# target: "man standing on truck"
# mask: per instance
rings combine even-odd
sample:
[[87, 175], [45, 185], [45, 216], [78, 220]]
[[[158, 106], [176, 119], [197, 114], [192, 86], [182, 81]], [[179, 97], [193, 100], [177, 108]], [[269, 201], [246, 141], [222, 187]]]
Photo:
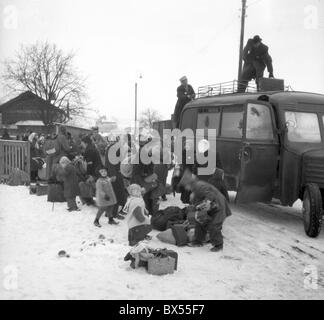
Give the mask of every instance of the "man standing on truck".
[[272, 59], [268, 52], [268, 46], [264, 45], [261, 38], [257, 35], [252, 38], [254, 39], [249, 39], [243, 51], [243, 57], [244, 63], [243, 70], [238, 89], [238, 92], [245, 92], [249, 81], [255, 78], [257, 87], [259, 91], [259, 79], [263, 77], [264, 71], [266, 67], [269, 73], [269, 78], [273, 78], [273, 70]]
[[180, 115], [185, 105], [189, 102], [195, 99], [195, 92], [191, 85], [189, 83], [188, 85], [188, 80], [186, 76], [185, 76], [180, 79], [181, 84], [177, 89], [177, 95], [178, 99], [176, 104], [174, 113], [173, 117], [173, 121], [175, 126], [175, 128], [179, 128]]

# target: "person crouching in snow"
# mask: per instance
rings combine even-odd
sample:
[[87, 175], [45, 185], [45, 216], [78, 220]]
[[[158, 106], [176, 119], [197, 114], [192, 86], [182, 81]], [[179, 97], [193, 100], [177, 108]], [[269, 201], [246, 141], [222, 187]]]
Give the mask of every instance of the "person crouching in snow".
[[145, 191], [140, 186], [136, 184], [131, 184], [128, 188], [129, 197], [125, 205], [123, 210], [127, 215], [126, 219], [127, 219], [129, 231], [128, 232], [128, 237], [129, 245], [133, 246], [144, 240], [149, 240], [152, 238], [147, 235], [152, 231], [152, 228], [148, 214], [148, 212], [145, 207], [145, 203], [142, 196]]
[[96, 203], [98, 207], [98, 211], [96, 217], [94, 221], [94, 225], [98, 227], [102, 227], [99, 222], [100, 218], [104, 212], [109, 219], [108, 223], [112, 225], [116, 225], [119, 223], [114, 220], [113, 216], [114, 208], [117, 202], [116, 196], [113, 190], [112, 184], [111, 182], [115, 181], [116, 177], [108, 177], [107, 169], [103, 167], [99, 167], [98, 171], [100, 175], [96, 183]]
[[209, 231], [210, 241], [213, 246], [210, 250], [214, 252], [221, 251], [223, 248], [223, 242], [222, 227], [226, 218], [232, 214], [227, 201], [223, 194], [214, 186], [204, 181], [201, 181], [188, 170], [184, 174], [180, 184], [184, 186], [189, 191], [191, 191], [190, 202], [195, 206], [196, 212], [195, 217], [196, 221], [195, 230], [195, 240], [189, 245], [193, 247], [202, 246], [205, 240], [207, 232]]
[[72, 211], [79, 211], [81, 210], [77, 207], [76, 200], [76, 196], [79, 195], [78, 176], [77, 170], [71, 162], [67, 157], [63, 156], [59, 161], [59, 165], [61, 169], [59, 176], [59, 180], [62, 180], [64, 184], [64, 196], [67, 202], [68, 208], [67, 210], [71, 212]]

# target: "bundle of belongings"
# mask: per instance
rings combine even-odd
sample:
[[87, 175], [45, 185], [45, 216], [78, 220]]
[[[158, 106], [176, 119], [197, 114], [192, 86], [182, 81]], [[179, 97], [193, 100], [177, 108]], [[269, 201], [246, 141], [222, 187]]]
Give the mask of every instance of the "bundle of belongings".
[[16, 186], [27, 185], [30, 183], [30, 179], [29, 175], [25, 172], [17, 168], [15, 168], [10, 174], [8, 178], [7, 184], [10, 186]]
[[[195, 213], [195, 208], [190, 206], [182, 209], [175, 207], [170, 207], [160, 211], [159, 216], [154, 219], [153, 220], [152, 224], [157, 230], [156, 225], [159, 227], [158, 231], [162, 231], [156, 237], [161, 241], [170, 244], [180, 246], [184, 246], [193, 240], [193, 235], [195, 226], [195, 222], [193, 221]], [[158, 224], [156, 223], [155, 219], [157, 220]]]
[[144, 241], [140, 242], [130, 250], [124, 258], [124, 261], [131, 261], [130, 267], [134, 269], [138, 268], [143, 267], [147, 270], [149, 274], [156, 275], [162, 275], [171, 274], [177, 269], [178, 261], [178, 255], [175, 251], [166, 249], [154, 249], [150, 247]]

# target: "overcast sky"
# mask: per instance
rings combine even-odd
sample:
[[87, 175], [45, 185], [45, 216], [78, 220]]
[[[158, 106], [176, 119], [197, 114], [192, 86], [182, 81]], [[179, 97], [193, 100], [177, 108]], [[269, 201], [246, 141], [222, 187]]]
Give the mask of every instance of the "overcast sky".
[[[120, 0], [116, 1], [92, 0], [0, 0], [1, 6], [2, 22], [0, 28], [0, 59], [12, 57], [21, 43], [29, 44], [41, 40], [47, 40], [54, 43], [67, 52], [72, 50], [76, 52], [75, 66], [88, 78], [88, 92], [91, 99], [91, 106], [98, 109], [109, 118], [117, 118], [124, 124], [134, 119], [134, 81], [139, 83], [138, 96], [139, 112], [148, 107], [157, 109], [164, 119], [169, 119], [176, 102], [176, 90], [181, 76], [186, 75], [196, 91], [198, 86], [237, 79], [241, 0]], [[295, 90], [324, 93], [324, 0], [248, 0], [245, 41], [257, 33], [263, 38], [263, 42], [270, 47], [270, 53], [273, 57], [275, 78], [283, 78]], [[17, 23], [8, 23], [8, 16], [13, 10], [17, 12]], [[3, 90], [0, 86], [0, 95], [5, 95]], [[142, 73], [143, 79], [136, 79]]]

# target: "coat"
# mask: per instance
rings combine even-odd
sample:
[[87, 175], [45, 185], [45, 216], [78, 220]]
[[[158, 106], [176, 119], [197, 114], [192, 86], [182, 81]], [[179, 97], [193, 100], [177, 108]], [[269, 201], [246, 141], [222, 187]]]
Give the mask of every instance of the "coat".
[[[178, 99], [176, 104], [173, 117], [174, 117], [174, 122], [176, 123], [176, 127], [178, 127], [179, 126], [180, 116], [183, 109], [185, 105], [193, 99], [195, 98], [195, 94], [194, 90], [191, 85], [187, 84], [189, 85], [186, 87], [182, 85], [177, 88], [177, 95]], [[188, 95], [192, 97], [193, 98], [189, 98]]]
[[120, 170], [120, 163], [116, 164], [112, 164], [109, 160], [108, 153], [109, 155], [109, 149], [113, 146], [111, 145], [106, 149], [105, 158], [105, 167], [107, 168], [108, 174], [111, 177], [115, 176], [116, 177], [116, 181], [112, 182], [112, 184], [114, 191], [116, 195], [118, 205], [123, 206], [124, 206], [127, 200], [128, 195], [125, 189], [122, 173], [121, 175]]
[[[109, 178], [105, 178], [99, 177], [96, 183], [96, 204], [100, 207], [106, 207], [115, 205], [117, 202], [116, 196], [113, 189], [112, 184]], [[106, 196], [110, 197], [108, 198], [110, 199], [105, 199]]]
[[84, 154], [84, 158], [87, 163], [87, 174], [92, 176], [97, 177], [98, 175], [98, 168], [103, 165], [102, 164], [99, 152], [93, 144], [89, 144], [85, 150]]
[[55, 140], [54, 142], [55, 152], [53, 160], [53, 164], [58, 163], [61, 158], [61, 157], [66, 156], [70, 153], [71, 149], [67, 138], [64, 134], [60, 133], [59, 134]]
[[78, 180], [77, 170], [72, 163], [69, 163], [63, 170], [59, 170], [60, 172], [58, 179], [63, 180], [64, 186], [64, 197], [67, 199], [72, 199], [76, 197], [76, 196], [80, 194], [79, 189], [79, 178]]
[[209, 200], [215, 203], [216, 207], [208, 212], [208, 214], [213, 222], [213, 223], [217, 224], [219, 223], [223, 223], [226, 218], [227, 217], [232, 215], [230, 208], [226, 199], [222, 193], [216, 188], [210, 184], [206, 182], [202, 181], [194, 181], [191, 186], [192, 196], [191, 200], [192, 204], [196, 206], [205, 200]]
[[252, 63], [253, 61], [257, 61], [261, 62], [264, 66], [267, 66], [268, 72], [272, 75], [273, 71], [272, 59], [268, 52], [268, 47], [262, 43], [257, 48], [253, 47], [253, 39], [249, 39], [243, 51], [243, 60], [247, 63]]
[[158, 180], [154, 183], [150, 182], [146, 182], [145, 179], [150, 176], [154, 173], [154, 163], [146, 165], [141, 163], [133, 165], [133, 173], [131, 179], [131, 184], [137, 184], [146, 189], [146, 197], [150, 199], [157, 199], [161, 196], [165, 194], [165, 190], [162, 185]]

